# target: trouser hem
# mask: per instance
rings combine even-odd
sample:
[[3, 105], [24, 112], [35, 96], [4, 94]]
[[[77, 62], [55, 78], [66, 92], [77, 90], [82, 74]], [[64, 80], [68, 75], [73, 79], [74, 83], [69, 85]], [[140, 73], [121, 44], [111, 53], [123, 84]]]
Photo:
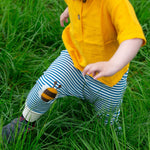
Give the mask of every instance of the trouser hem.
[[41, 114], [42, 116], [43, 114], [32, 111], [26, 104], [22, 114], [25, 119], [30, 122], [33, 122], [40, 118]]

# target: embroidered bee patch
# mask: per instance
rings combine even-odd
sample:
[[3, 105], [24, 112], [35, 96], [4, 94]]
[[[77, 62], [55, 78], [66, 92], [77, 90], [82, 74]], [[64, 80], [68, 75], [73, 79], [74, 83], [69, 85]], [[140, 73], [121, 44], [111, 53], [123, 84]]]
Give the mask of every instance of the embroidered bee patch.
[[55, 80], [53, 87], [49, 87], [45, 89], [41, 95], [41, 99], [46, 102], [47, 102], [54, 99], [56, 96], [58, 92], [57, 89], [61, 87], [61, 85], [58, 86], [58, 88], [55, 88], [55, 86], [57, 83]]

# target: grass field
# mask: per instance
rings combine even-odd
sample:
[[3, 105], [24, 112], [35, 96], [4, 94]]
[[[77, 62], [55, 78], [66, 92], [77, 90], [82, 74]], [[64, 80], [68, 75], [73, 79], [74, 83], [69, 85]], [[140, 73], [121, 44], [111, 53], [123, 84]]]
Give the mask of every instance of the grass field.
[[[46, 114], [39, 119], [36, 127], [32, 134], [25, 135], [24, 138], [18, 137], [16, 143], [10, 144], [6, 143], [2, 144], [2, 138], [0, 134], [0, 149], [9, 150], [45, 150], [49, 149], [54, 150], [120, 150], [146, 150], [150, 149], [150, 41], [150, 0], [131, 0], [148, 42], [146, 46], [142, 47], [138, 54], [131, 63], [130, 72], [129, 70], [128, 86], [124, 98], [119, 119], [120, 126], [122, 127], [122, 132], [116, 131], [116, 126], [105, 125], [103, 120], [98, 119], [92, 107], [89, 103], [85, 103], [81, 100], [73, 97], [59, 99]], [[47, 69], [51, 62], [60, 54], [61, 50], [65, 49], [61, 39], [61, 36], [63, 29], [60, 25], [59, 21], [59, 17], [66, 6], [64, 1], [56, 0], [0, 0], [0, 133], [2, 130], [2, 126], [8, 123], [13, 119], [21, 115], [26, 97], [38, 78], [42, 75], [43, 71]]]

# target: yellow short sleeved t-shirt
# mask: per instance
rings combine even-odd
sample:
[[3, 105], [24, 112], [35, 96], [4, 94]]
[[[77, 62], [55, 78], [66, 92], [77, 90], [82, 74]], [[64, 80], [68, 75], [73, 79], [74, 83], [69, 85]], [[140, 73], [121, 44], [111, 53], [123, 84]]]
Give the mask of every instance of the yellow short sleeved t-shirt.
[[[69, 11], [70, 23], [64, 30], [62, 36], [63, 41], [73, 61], [75, 67], [83, 72], [84, 67], [89, 64], [102, 61], [108, 61], [114, 54], [118, 48], [120, 43], [126, 40], [135, 38], [139, 38], [143, 39], [143, 45], [145, 45], [146, 41], [143, 31], [132, 6], [128, 0], [84, 0], [84, 2], [80, 0], [65, 0], [68, 6]], [[108, 77], [102, 77], [98, 79], [98, 80], [107, 85], [112, 87], [119, 81], [120, 81], [122, 77], [129, 67], [129, 64], [128, 64], [118, 72], [112, 76]]]

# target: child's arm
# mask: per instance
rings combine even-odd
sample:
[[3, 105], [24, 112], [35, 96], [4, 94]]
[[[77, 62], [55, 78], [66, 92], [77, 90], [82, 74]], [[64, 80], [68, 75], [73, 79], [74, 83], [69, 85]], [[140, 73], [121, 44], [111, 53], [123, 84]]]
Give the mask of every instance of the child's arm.
[[61, 15], [60, 18], [60, 23], [63, 28], [64, 26], [64, 20], [67, 24], [68, 23], [68, 19], [69, 15], [68, 6]]
[[89, 74], [93, 74], [94, 79], [96, 79], [105, 76], [111, 76], [120, 70], [126, 65], [135, 57], [141, 46], [143, 42], [143, 40], [138, 38], [134, 38], [136, 39], [132, 39], [124, 41], [121, 43], [118, 49], [111, 59], [108, 61], [99, 62], [87, 65], [84, 69], [83, 71], [83, 75]]

